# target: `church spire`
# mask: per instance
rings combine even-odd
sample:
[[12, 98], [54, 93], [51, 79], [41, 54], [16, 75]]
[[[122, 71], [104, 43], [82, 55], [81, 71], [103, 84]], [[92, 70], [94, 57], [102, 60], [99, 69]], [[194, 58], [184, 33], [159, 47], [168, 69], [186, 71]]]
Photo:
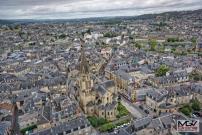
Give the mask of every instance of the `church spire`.
[[80, 38], [81, 46], [81, 53], [80, 60], [81, 58], [80, 67], [80, 73], [84, 74], [88, 74], [89, 72], [89, 66], [87, 61], [86, 58], [83, 46], [84, 45], [84, 41], [81, 39]]

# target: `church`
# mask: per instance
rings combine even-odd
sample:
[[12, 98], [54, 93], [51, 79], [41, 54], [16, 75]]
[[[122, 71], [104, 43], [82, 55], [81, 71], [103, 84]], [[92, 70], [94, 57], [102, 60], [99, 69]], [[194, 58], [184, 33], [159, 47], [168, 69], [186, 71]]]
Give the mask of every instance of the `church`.
[[95, 83], [92, 78], [93, 76], [94, 75], [90, 73], [89, 69], [89, 65], [85, 55], [84, 49], [82, 44], [81, 46], [80, 68], [79, 75], [77, 82], [79, 87], [79, 98], [78, 96], [79, 103], [82, 109], [86, 115], [91, 116], [96, 115], [96, 116], [104, 118], [110, 121], [116, 120], [118, 102], [117, 101], [117, 89], [113, 80], [107, 80], [103, 82]]

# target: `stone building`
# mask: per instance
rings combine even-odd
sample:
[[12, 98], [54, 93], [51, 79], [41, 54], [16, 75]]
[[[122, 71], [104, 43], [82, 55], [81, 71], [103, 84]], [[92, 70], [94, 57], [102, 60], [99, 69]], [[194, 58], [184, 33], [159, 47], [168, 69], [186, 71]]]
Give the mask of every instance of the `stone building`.
[[85, 114], [92, 116], [93, 115], [97, 115], [98, 117], [102, 117], [107, 119], [108, 120], [112, 121], [112, 120], [116, 119], [117, 109], [117, 90], [114, 81], [110, 80], [94, 85], [93, 77], [90, 73], [89, 66], [86, 58], [84, 52], [83, 47], [81, 47], [81, 55], [80, 72], [78, 81], [79, 91], [79, 98], [78, 98], [80, 105], [83, 110]]

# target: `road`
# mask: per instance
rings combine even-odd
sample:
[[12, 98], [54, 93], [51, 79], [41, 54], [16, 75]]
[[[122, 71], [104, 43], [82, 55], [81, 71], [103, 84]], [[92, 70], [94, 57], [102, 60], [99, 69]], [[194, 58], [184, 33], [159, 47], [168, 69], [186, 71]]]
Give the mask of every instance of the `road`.
[[121, 98], [121, 102], [131, 114], [133, 117], [137, 118], [141, 118], [147, 116], [147, 114], [145, 114], [141, 109], [140, 111], [139, 107], [127, 100], [123, 97]]

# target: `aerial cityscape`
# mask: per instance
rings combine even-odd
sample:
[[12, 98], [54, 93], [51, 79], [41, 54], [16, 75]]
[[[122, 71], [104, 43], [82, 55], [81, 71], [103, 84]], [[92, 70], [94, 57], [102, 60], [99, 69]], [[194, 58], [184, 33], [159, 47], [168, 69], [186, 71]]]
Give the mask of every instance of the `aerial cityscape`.
[[0, 135], [202, 135], [202, 1], [198, 0], [161, 0], [157, 1], [151, 0], [140, 1], [136, 0], [116, 0], [112, 2], [108, 0], [99, 1], [95, 0], [49, 0], [1, 0], [0, 5]]

